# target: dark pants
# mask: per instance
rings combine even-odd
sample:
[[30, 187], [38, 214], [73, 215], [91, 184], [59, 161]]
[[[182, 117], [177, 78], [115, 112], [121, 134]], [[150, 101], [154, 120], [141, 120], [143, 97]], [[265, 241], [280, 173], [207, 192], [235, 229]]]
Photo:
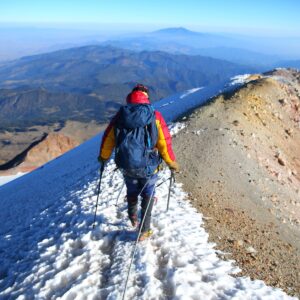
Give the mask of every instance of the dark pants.
[[[151, 216], [152, 208], [153, 208], [155, 183], [156, 183], [158, 177], [157, 174], [153, 174], [150, 178], [134, 178], [125, 176], [125, 182], [127, 189], [128, 213], [129, 218], [137, 218], [137, 211], [138, 195], [140, 194], [142, 198], [141, 207], [141, 224], [144, 217], [144, 224], [143, 222], [142, 233], [150, 229]], [[147, 214], [146, 212], [147, 209]]]

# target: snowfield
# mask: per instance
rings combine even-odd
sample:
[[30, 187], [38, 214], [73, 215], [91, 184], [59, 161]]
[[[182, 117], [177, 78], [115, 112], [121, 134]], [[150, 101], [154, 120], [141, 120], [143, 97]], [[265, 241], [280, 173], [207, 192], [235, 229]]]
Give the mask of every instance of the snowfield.
[[[95, 229], [92, 230], [99, 174], [97, 159], [100, 137], [98, 136], [41, 168], [0, 188], [0, 217], [2, 221], [0, 229], [0, 249], [1, 253], [0, 274], [0, 299], [122, 299], [131, 256], [137, 234], [128, 221], [122, 174], [116, 170], [113, 161], [108, 164], [104, 172]], [[208, 236], [203, 226], [202, 215], [191, 206], [181, 184], [176, 182], [171, 191], [170, 209], [166, 212], [170, 170], [164, 169], [160, 174], [156, 196], [158, 200], [153, 209], [152, 222], [154, 234], [150, 240], [139, 243], [129, 278], [125, 299], [180, 299], [184, 300], [209, 299], [293, 299], [280, 290], [265, 285], [263, 281], [231, 276], [240, 270], [230, 261], [224, 261], [219, 258], [213, 244], [208, 242]], [[175, 132], [184, 127], [180, 124], [172, 127]]]

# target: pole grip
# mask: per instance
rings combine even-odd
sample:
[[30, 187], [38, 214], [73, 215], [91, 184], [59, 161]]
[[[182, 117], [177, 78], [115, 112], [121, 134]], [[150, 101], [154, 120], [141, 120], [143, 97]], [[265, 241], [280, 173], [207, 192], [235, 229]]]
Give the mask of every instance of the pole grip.
[[171, 173], [170, 180], [169, 190], [168, 194], [167, 207], [166, 212], [168, 212], [169, 208], [170, 197], [172, 184], [175, 180], [174, 175], [174, 170], [173, 172], [170, 168]]

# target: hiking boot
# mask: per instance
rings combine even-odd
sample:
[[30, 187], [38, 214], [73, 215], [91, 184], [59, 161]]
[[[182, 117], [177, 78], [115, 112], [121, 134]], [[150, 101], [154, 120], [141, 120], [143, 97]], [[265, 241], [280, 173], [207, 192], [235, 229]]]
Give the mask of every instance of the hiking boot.
[[138, 225], [138, 220], [136, 215], [132, 215], [134, 216], [129, 216], [130, 221], [133, 227], [137, 227]]
[[151, 237], [153, 233], [154, 232], [150, 229], [146, 231], [141, 233], [141, 234], [138, 241], [140, 242], [145, 240]]

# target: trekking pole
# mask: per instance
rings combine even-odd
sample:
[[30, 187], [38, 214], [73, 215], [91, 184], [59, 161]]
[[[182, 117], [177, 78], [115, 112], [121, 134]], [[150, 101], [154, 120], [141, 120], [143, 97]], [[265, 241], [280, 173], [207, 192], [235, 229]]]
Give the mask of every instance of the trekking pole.
[[[147, 215], [148, 209], [152, 200], [155, 188], [155, 185], [151, 194], [150, 199], [147, 205], [146, 210], [141, 223], [138, 234], [137, 238], [135, 242], [134, 248], [132, 254], [130, 263], [128, 271], [127, 276], [123, 293], [122, 298], [122, 300], [126, 299], [125, 298], [127, 287], [128, 282], [132, 265], [136, 251], [138, 243], [138, 241], [140, 237], [143, 225], [144, 225], [145, 216]], [[148, 183], [147, 181], [145, 185]]]
[[167, 207], [166, 212], [168, 212], [169, 208], [170, 197], [172, 184], [175, 180], [174, 173], [174, 171], [170, 170], [171, 172], [170, 182], [168, 196], [167, 203]]
[[124, 181], [117, 197], [115, 206], [119, 205], [118, 204], [118, 201], [124, 187], [125, 183]]
[[98, 183], [97, 199], [95, 209], [94, 219], [93, 224], [93, 230], [95, 227], [96, 215], [97, 211], [98, 203], [100, 192], [101, 183], [102, 179], [102, 175], [104, 170], [104, 163], [101, 164], [100, 172], [99, 185]]
[[157, 188], [169, 180], [170, 180], [171, 177], [168, 178], [164, 180], [160, 183], [157, 185], [156, 184], [156, 188]]

